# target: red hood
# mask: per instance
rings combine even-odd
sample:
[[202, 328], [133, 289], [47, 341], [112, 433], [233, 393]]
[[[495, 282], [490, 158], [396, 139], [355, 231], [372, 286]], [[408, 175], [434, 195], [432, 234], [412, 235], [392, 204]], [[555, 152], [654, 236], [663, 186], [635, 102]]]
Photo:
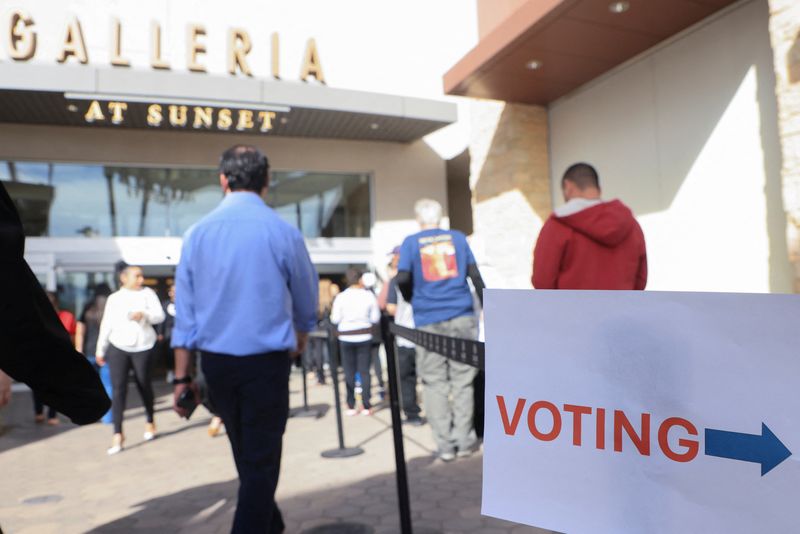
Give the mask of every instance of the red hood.
[[563, 217], [552, 216], [561, 223], [607, 247], [614, 247], [621, 243], [630, 233], [635, 225], [635, 219], [630, 209], [617, 199], [584, 209], [577, 213]]

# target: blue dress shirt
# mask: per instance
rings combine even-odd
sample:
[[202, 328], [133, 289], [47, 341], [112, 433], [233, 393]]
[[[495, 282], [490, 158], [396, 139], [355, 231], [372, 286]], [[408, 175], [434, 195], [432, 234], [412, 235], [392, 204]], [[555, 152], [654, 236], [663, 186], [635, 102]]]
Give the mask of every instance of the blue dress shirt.
[[176, 276], [176, 316], [171, 346], [242, 356], [274, 351], [293, 350], [296, 346], [295, 330], [307, 332], [315, 328], [317, 319], [318, 277], [299, 231], [281, 219], [257, 194], [249, 192], [233, 192], [226, 195], [220, 205], [186, 232]]

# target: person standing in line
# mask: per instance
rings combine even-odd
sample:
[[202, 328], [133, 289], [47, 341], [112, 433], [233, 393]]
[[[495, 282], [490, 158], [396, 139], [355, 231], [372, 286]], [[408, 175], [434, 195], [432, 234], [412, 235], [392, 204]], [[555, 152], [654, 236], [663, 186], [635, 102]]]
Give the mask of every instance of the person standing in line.
[[[107, 299], [112, 292], [107, 283], [100, 283], [95, 287], [93, 297], [85, 306], [77, 322], [75, 340], [75, 349], [84, 355], [99, 374], [107, 394], [112, 397], [112, 387], [108, 366], [99, 366], [96, 361], [96, 349], [100, 326]], [[111, 410], [101, 419], [105, 423], [114, 422]]]
[[175, 320], [175, 287], [174, 283], [170, 283], [167, 291], [168, 299], [162, 303], [165, 313], [165, 319], [161, 324], [156, 327], [158, 353], [159, 357], [163, 362], [167, 370], [167, 382], [170, 383], [174, 377], [174, 352], [171, 346], [171, 338]]
[[[478, 331], [471, 290], [466, 278], [471, 280], [481, 304], [484, 285], [474, 257], [464, 234], [458, 231], [441, 229], [442, 207], [436, 200], [422, 199], [417, 201], [414, 208], [421, 231], [405, 238], [401, 246], [396, 281], [404, 299], [412, 304], [414, 321], [418, 329], [438, 334], [466, 339], [475, 339]], [[418, 371], [423, 383], [423, 398], [427, 418], [437, 444], [439, 458], [446, 462], [472, 455], [478, 444], [473, 422], [474, 409], [473, 382], [477, 372], [475, 368], [452, 360], [419, 346], [417, 352]]]
[[154, 395], [152, 387], [152, 350], [156, 342], [156, 333], [153, 327], [165, 320], [163, 308], [154, 290], [143, 286], [144, 278], [142, 270], [139, 266], [127, 266], [120, 274], [121, 288], [108, 297], [100, 326], [95, 355], [96, 363], [101, 366], [108, 364], [112, 381], [113, 395], [112, 406], [114, 433], [111, 447], [106, 451], [110, 456], [123, 450], [124, 438], [122, 427], [127, 395], [128, 376], [131, 368], [134, 372], [135, 383], [146, 412], [146, 421], [143, 438], [147, 442], [157, 437], [154, 420]]
[[380, 321], [380, 313], [375, 295], [368, 289], [364, 288], [361, 270], [352, 267], [347, 270], [345, 277], [349, 286], [334, 299], [331, 315], [331, 322], [337, 326], [342, 364], [345, 376], [347, 409], [346, 414], [352, 416], [358, 413], [355, 403], [355, 375], [357, 371], [361, 375], [362, 398], [362, 415], [369, 415], [373, 413], [370, 401], [371, 393], [371, 378], [370, 369], [373, 326]]
[[[385, 397], [385, 384], [383, 374], [383, 367], [381, 359], [380, 350], [382, 343], [382, 333], [378, 327], [373, 332], [370, 348], [371, 366], [374, 372], [377, 382], [378, 387], [377, 391], [380, 401], [383, 401]], [[362, 274], [362, 281], [363, 288], [375, 295], [375, 287], [377, 282], [377, 278], [375, 274], [371, 272], [366, 272]], [[379, 312], [381, 312], [380, 301], [376, 298], [379, 304]]]
[[184, 236], [181, 258], [176, 273], [176, 320], [171, 342], [175, 349], [174, 410], [183, 417], [188, 413], [178, 402], [188, 387], [198, 397], [190, 373], [190, 350], [200, 351], [202, 369], [215, 409], [224, 422], [240, 481], [237, 505], [232, 528], [233, 533], [280, 533], [285, 529], [282, 515], [274, 499], [279, 476], [283, 438], [289, 411], [289, 379], [291, 354], [301, 354], [317, 321], [318, 278], [299, 230], [282, 220], [265, 202], [269, 180], [268, 158], [255, 147], [236, 144], [221, 155], [219, 179], [224, 198], [218, 207], [190, 228]]
[[[417, 401], [416, 345], [409, 340], [396, 336], [398, 370], [401, 398], [401, 405], [406, 417], [406, 422], [414, 426], [420, 426], [424, 424], [424, 420], [420, 416], [421, 409]], [[397, 289], [396, 272], [401, 247], [395, 247], [388, 269], [391, 277], [388, 283], [388, 292], [386, 298], [386, 312], [392, 317], [397, 325], [413, 329], [415, 326], [412, 307], [403, 297]]]
[[544, 224], [534, 249], [532, 283], [536, 289], [608, 290], [643, 290], [647, 282], [647, 259], [644, 235], [631, 210], [619, 200], [602, 201], [598, 174], [590, 164], [576, 163], [566, 170], [561, 183], [565, 204], [557, 208]]

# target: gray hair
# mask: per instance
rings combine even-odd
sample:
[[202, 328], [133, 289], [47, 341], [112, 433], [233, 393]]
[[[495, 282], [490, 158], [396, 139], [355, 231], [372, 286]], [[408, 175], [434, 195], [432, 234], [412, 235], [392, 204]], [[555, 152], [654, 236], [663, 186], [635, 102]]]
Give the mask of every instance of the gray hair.
[[414, 209], [417, 221], [423, 225], [439, 225], [442, 218], [442, 206], [438, 201], [426, 198], [418, 200], [415, 204]]

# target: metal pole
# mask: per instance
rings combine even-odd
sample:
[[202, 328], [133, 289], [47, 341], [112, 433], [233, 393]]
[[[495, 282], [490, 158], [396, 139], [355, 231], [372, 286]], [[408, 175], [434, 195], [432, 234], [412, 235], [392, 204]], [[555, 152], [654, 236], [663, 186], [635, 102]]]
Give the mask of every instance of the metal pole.
[[407, 473], [405, 460], [401, 418], [400, 413], [398, 369], [395, 351], [395, 337], [388, 327], [388, 318], [384, 317], [381, 324], [384, 335], [388, 372], [390, 404], [396, 468], [396, 477], [398, 497], [401, 534], [412, 534], [412, 524]]
[[337, 449], [332, 449], [321, 452], [321, 455], [326, 458], [341, 458], [354, 456], [362, 454], [364, 450], [358, 447], [350, 448], [346, 448], [344, 444], [341, 405], [339, 390], [338, 377], [339, 358], [338, 341], [335, 335], [335, 327], [331, 326], [328, 335], [328, 341], [330, 357], [331, 375], [333, 386], [337, 427], [339, 446]]
[[312, 417], [316, 418], [320, 415], [318, 411], [310, 409], [308, 405], [307, 380], [306, 375], [307, 371], [305, 366], [305, 362], [302, 354], [300, 357], [302, 375], [303, 397], [303, 407], [294, 411], [289, 415], [292, 417]]

